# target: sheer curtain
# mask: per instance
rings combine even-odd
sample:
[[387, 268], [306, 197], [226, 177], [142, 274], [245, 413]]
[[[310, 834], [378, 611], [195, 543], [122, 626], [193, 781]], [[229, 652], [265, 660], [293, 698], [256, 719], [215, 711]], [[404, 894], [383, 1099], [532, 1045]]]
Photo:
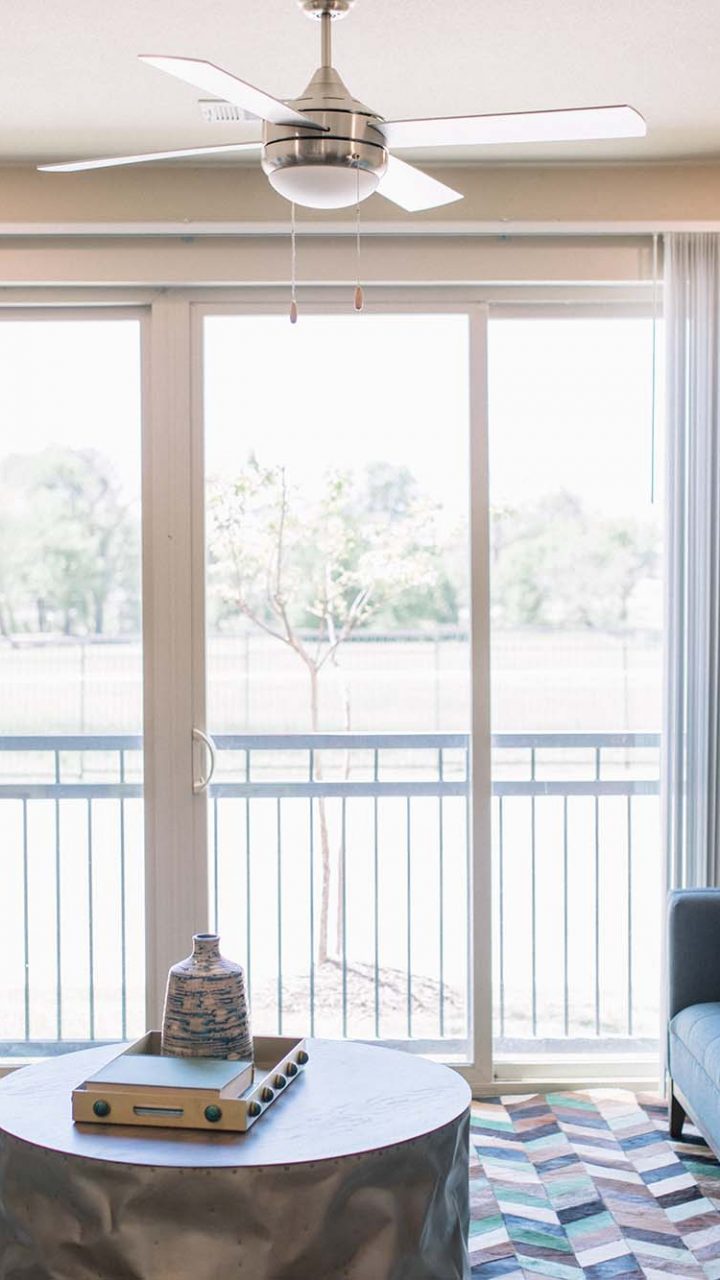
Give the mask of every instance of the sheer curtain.
[[669, 887], [720, 886], [720, 529], [720, 235], [704, 234], [670, 234], [665, 237], [665, 311], [667, 374], [666, 670], [663, 742], [664, 822]]

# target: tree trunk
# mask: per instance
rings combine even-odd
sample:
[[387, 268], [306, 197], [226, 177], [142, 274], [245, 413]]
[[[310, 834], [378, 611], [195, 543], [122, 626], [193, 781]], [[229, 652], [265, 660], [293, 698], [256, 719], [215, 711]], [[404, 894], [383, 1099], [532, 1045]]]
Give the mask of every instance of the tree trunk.
[[[626, 731], [630, 730], [630, 703], [629, 656], [627, 622], [628, 618], [627, 595], [622, 600], [620, 615], [621, 644], [622, 682], [623, 714], [624, 723], [622, 727]], [[625, 750], [625, 765], [629, 768], [630, 760], [630, 749]]]
[[[317, 946], [317, 958], [319, 966], [326, 963], [329, 957], [329, 912], [331, 865], [326, 806], [323, 796], [318, 798], [318, 810], [320, 834], [321, 869], [321, 895], [319, 924]], [[318, 670], [309, 664], [308, 671], [310, 682], [311, 710], [311, 727], [313, 733], [317, 733], [319, 728]], [[322, 781], [323, 774], [321, 762], [316, 757], [315, 762], [314, 780]]]
[[13, 638], [13, 634], [16, 629], [11, 606], [4, 596], [0, 601], [0, 633], [9, 643], [12, 648], [17, 647], [17, 643]]
[[93, 598], [94, 608], [94, 630], [96, 635], [102, 635], [104, 626], [104, 598], [98, 594], [94, 594]]
[[[345, 921], [343, 908], [344, 904], [345, 880], [345, 872], [342, 843], [345, 837], [344, 823], [341, 835], [341, 845], [338, 851], [337, 899], [336, 908], [336, 929], [337, 951], [338, 955], [342, 952]], [[349, 688], [340, 671], [339, 664], [335, 663], [340, 682], [343, 711], [343, 725], [344, 731], [349, 733], [351, 728], [351, 709]], [[345, 781], [349, 781], [350, 769], [350, 751], [346, 750], [344, 756], [344, 764], [343, 777]]]

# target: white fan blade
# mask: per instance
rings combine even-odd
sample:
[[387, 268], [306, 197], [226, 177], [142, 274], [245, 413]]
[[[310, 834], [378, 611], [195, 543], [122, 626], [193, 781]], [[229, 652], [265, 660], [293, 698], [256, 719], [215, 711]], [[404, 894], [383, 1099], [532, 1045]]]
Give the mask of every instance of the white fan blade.
[[387, 169], [377, 188], [379, 194], [409, 211], [413, 212], [436, 207], [451, 203], [463, 198], [462, 194], [445, 185], [421, 170], [393, 156], [389, 156]]
[[39, 170], [47, 172], [74, 172], [172, 159], [240, 152], [260, 149], [262, 144], [259, 140], [250, 142], [149, 153], [135, 155], [47, 164], [38, 166]]
[[139, 55], [140, 60], [216, 97], [232, 103], [259, 118], [274, 124], [298, 127], [309, 127], [327, 132], [325, 127], [274, 97], [241, 80], [230, 73], [208, 61], [169, 56]]
[[394, 147], [441, 146], [594, 140], [645, 136], [647, 129], [643, 117], [632, 107], [625, 105], [543, 111], [383, 122], [380, 126], [388, 145]]

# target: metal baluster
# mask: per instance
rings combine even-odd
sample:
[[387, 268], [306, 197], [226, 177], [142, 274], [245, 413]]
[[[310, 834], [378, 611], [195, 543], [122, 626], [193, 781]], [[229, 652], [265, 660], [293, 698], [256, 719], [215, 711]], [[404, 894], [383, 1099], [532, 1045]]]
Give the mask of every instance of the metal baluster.
[[411, 869], [411, 803], [409, 795], [406, 799], [406, 889], [407, 899], [406, 903], [407, 921], [407, 1032], [408, 1038], [412, 1038], [412, 892]]
[[[531, 803], [531, 943], [532, 957], [531, 961], [532, 969], [532, 1035], [537, 1036], [537, 929], [536, 906], [536, 799], [534, 794], [530, 797]], [[536, 752], [534, 746], [531, 750], [531, 781], [534, 782], [536, 777]]]
[[[438, 874], [439, 878], [438, 889], [439, 937], [439, 1033], [442, 1038], [445, 1034], [445, 991], [444, 950], [444, 842], [443, 799], [441, 794], [438, 798]], [[444, 778], [444, 759], [442, 747], [438, 751], [438, 777], [441, 784]]]
[[[473, 924], [472, 895], [470, 889], [472, 882], [471, 851], [472, 847], [471, 830], [471, 817], [470, 786], [469, 784], [464, 795], [465, 817], [465, 870], [466, 900], [465, 925], [466, 931], [466, 1032], [470, 1036], [472, 1023], [471, 995], [474, 981], [472, 949], [471, 943]], [[470, 750], [469, 744], [465, 746], [465, 777], [470, 785]]]
[[341, 859], [342, 893], [341, 903], [342, 915], [342, 1037], [347, 1038], [347, 899], [346, 854], [346, 797], [343, 796], [341, 803]]
[[564, 992], [564, 1033], [567, 1038], [569, 1034], [569, 943], [568, 939], [569, 927], [568, 854], [568, 797], [564, 795], [563, 800], [563, 935], [564, 939], [563, 952]]
[[283, 1035], [283, 923], [282, 900], [282, 836], [281, 801], [279, 797], [276, 802], [277, 865], [277, 969], [277, 991], [278, 1013], [277, 1021], [278, 1035]]
[[627, 837], [627, 925], [628, 965], [627, 988], [628, 1017], [627, 1022], [628, 1036], [632, 1037], [634, 1033], [633, 1002], [634, 997], [633, 990], [633, 874], [632, 856], [633, 852], [632, 823], [632, 800], [629, 794], [626, 799]]
[[505, 1033], [505, 945], [504, 922], [504, 801], [502, 796], [499, 796], [498, 803], [499, 878], [499, 976], [500, 1026], [500, 1036], [503, 1037]]
[[86, 802], [87, 808], [87, 866], [88, 888], [88, 911], [89, 925], [88, 948], [89, 978], [89, 1036], [90, 1040], [95, 1040], [95, 996], [94, 973], [94, 904], [93, 881], [93, 846], [92, 823], [92, 801], [89, 797]]
[[[378, 797], [373, 798], [374, 812], [374, 1021], [375, 1037], [380, 1039], [380, 995], [379, 972], [379, 856], [378, 852], [379, 820]], [[379, 778], [379, 753], [376, 746], [373, 753], [373, 778], [376, 783]]]
[[27, 800], [23, 797], [22, 804], [23, 852], [23, 913], [24, 935], [24, 1015], [25, 1039], [28, 1040], [30, 1035], [30, 966], [29, 943], [29, 886], [28, 863], [28, 819]]
[[[125, 834], [125, 799], [121, 797], [119, 803], [120, 833], [120, 918], [121, 940], [121, 1035], [122, 1039], [127, 1039], [127, 950], [126, 927], [126, 857]], [[125, 784], [125, 752], [121, 749], [119, 753], [119, 779], [121, 784]]]
[[218, 829], [219, 817], [218, 796], [212, 796], [213, 810], [213, 901], [214, 923], [214, 932], [219, 933], [219, 886], [218, 882], [219, 872], [219, 833]]
[[[600, 1036], [600, 864], [599, 837], [599, 798], [596, 794], [594, 798], [594, 855], [595, 903], [595, 1027], [596, 1035]], [[596, 781], [600, 779], [600, 748], [595, 748], [595, 777]]]
[[[55, 888], [56, 892], [55, 915], [56, 973], [56, 1022], [57, 1040], [62, 1039], [62, 928], [61, 853], [60, 828], [60, 803], [57, 794], [54, 803], [55, 835]], [[59, 750], [54, 750], [54, 777], [55, 785], [59, 788], [61, 780]]]
[[[248, 1003], [251, 1004], [252, 992], [252, 931], [251, 920], [252, 916], [251, 903], [252, 882], [251, 877], [251, 832], [250, 797], [248, 796], [245, 801], [246, 874], [246, 975], [248, 998]], [[250, 749], [245, 748], [245, 782], [249, 784], [250, 776]]]
[[[310, 1035], [314, 1037], [315, 1031], [315, 887], [315, 858], [314, 835], [314, 801], [311, 795], [308, 800], [309, 810], [309, 917], [310, 943]], [[314, 780], [314, 750], [310, 747], [309, 754], [309, 782]]]

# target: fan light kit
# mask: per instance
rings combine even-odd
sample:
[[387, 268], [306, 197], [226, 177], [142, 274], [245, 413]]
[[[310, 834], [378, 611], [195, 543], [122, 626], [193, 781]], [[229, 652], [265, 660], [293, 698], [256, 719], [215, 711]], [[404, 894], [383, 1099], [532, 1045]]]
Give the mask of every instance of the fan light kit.
[[521, 143], [544, 143], [638, 137], [646, 135], [645, 120], [628, 104], [514, 113], [389, 121], [353, 97], [332, 64], [332, 23], [346, 15], [354, 0], [298, 0], [302, 10], [321, 25], [321, 64], [300, 97], [286, 101], [277, 99], [208, 61], [174, 56], [140, 55], [142, 61], [264, 122], [262, 137], [249, 142], [41, 165], [43, 171], [71, 172], [170, 159], [229, 156], [260, 149], [262, 167], [274, 189], [291, 203], [314, 209], [338, 209], [359, 204], [375, 192], [411, 213], [438, 207], [462, 199], [462, 194], [392, 154], [394, 148], [422, 148]]

